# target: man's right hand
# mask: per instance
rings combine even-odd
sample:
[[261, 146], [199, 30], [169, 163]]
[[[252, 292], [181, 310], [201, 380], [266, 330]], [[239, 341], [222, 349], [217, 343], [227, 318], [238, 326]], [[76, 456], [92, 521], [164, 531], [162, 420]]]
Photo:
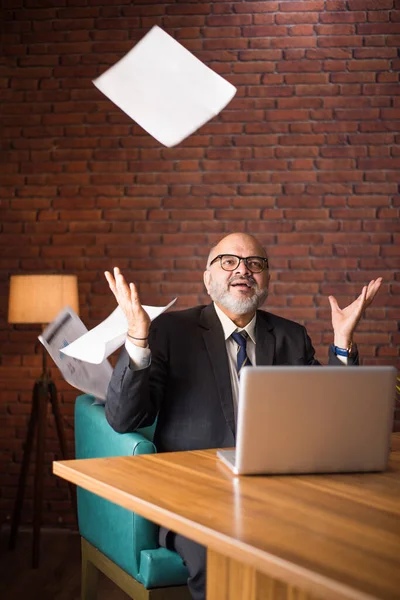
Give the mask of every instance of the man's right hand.
[[110, 288], [127, 319], [128, 327], [129, 340], [136, 345], [140, 347], [146, 347], [149, 329], [151, 323], [151, 319], [141, 305], [138, 293], [134, 283], [127, 284], [119, 268], [115, 266], [114, 271], [114, 275], [107, 271], [104, 273]]

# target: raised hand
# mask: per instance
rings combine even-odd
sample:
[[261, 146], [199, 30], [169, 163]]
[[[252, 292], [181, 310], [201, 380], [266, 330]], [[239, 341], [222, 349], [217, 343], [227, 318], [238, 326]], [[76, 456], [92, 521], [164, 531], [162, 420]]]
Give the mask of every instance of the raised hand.
[[382, 283], [382, 277], [375, 280], [371, 280], [368, 285], [363, 287], [360, 295], [351, 304], [341, 310], [336, 300], [333, 296], [329, 296], [329, 300], [332, 312], [332, 324], [334, 332], [334, 345], [343, 348], [347, 348], [352, 340], [353, 333], [366, 308], [371, 304]]
[[134, 282], [128, 285], [119, 268], [115, 266], [113, 275], [107, 271], [104, 273], [110, 288], [114, 295], [120, 307], [126, 316], [128, 324], [128, 332], [130, 339], [135, 345], [143, 347], [147, 346], [147, 341], [148, 333], [151, 321], [148, 315], [141, 305], [138, 293]]

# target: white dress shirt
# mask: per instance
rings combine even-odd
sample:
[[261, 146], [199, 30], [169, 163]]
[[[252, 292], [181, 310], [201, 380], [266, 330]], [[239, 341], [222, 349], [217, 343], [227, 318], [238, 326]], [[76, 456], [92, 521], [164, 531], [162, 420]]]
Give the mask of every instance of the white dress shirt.
[[151, 361], [151, 352], [149, 347], [144, 348], [137, 346], [127, 337], [125, 343], [125, 347], [130, 357], [131, 361], [130, 367], [134, 370], [140, 370], [146, 368], [150, 365]]

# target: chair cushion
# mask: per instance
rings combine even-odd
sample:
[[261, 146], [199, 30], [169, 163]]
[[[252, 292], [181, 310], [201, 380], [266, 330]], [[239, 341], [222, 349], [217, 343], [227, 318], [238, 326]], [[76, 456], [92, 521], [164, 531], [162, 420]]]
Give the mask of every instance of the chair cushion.
[[[82, 536], [124, 570], [147, 587], [157, 587], [161, 585], [178, 585], [186, 582], [188, 574], [179, 556], [175, 553], [159, 547], [157, 525], [130, 511], [81, 488], [77, 488], [79, 529]], [[93, 405], [94, 397], [86, 394], [76, 398], [75, 409], [75, 430], [76, 458], [91, 458], [147, 454], [157, 452], [154, 444], [139, 432], [123, 434], [116, 433], [107, 422], [102, 405]], [[147, 556], [142, 553], [157, 551], [164, 550]], [[145, 434], [152, 435], [152, 428], [147, 428]], [[141, 573], [145, 568], [145, 576]]]

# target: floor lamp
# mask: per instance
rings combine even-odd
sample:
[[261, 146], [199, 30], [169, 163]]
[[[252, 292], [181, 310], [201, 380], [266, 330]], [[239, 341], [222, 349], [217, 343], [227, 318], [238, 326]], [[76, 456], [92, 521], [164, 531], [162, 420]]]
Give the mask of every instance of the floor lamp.
[[[56, 386], [52, 380], [46, 364], [47, 352], [43, 346], [42, 363], [42, 373], [33, 388], [31, 411], [25, 444], [12, 520], [9, 542], [9, 549], [14, 549], [19, 526], [32, 448], [36, 436], [36, 460], [34, 476], [33, 535], [32, 556], [32, 567], [37, 568], [39, 564], [41, 519], [42, 515], [43, 485], [43, 474], [45, 451], [47, 416], [47, 408], [50, 403], [56, 427], [62, 458], [67, 460], [67, 448], [62, 419], [58, 403]], [[64, 307], [69, 306], [78, 314], [78, 300], [77, 277], [72, 275], [11, 275], [10, 286], [8, 322], [14, 324], [37, 324], [48, 325]], [[71, 498], [76, 514], [76, 500], [74, 488], [70, 485]]]

